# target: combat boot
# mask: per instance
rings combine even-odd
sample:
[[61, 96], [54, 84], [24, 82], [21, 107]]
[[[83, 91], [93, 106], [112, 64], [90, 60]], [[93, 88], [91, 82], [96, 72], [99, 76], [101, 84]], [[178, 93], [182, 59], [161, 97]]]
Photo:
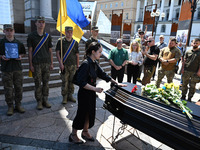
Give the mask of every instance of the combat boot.
[[68, 99], [70, 101], [76, 103], [76, 99], [73, 98], [72, 94], [69, 94]]
[[25, 111], [25, 109], [20, 105], [16, 105], [15, 107], [15, 111], [16, 110], [20, 113], [24, 113]]
[[38, 110], [42, 110], [43, 108], [42, 101], [38, 101], [37, 104], [37, 108]]
[[63, 96], [63, 99], [62, 104], [67, 104], [67, 96], [65, 96], [67, 95]]
[[7, 116], [8, 115], [9, 116], [13, 115], [14, 111], [14, 110], [13, 106], [8, 106]]
[[47, 108], [51, 108], [51, 106], [48, 102], [48, 97], [43, 97], [43, 106]]

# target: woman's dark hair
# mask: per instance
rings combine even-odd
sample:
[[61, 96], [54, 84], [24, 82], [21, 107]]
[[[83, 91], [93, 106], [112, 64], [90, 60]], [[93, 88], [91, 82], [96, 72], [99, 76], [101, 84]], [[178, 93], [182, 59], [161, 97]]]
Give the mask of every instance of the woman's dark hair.
[[86, 53], [84, 57], [85, 59], [86, 57], [91, 55], [93, 50], [96, 52], [101, 46], [101, 44], [97, 42], [92, 42], [89, 46], [87, 50], [86, 48]]

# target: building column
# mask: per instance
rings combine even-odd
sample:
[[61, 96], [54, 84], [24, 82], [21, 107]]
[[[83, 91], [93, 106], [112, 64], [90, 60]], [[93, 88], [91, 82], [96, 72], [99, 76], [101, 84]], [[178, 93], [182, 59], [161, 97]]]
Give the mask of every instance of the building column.
[[164, 8], [165, 0], [162, 0], [161, 7], [160, 15], [159, 20], [159, 21], [163, 21], [162, 20], [161, 14], [163, 13]]
[[136, 21], [139, 21], [140, 12], [140, 8], [141, 0], [137, 0], [137, 4], [136, 13]]
[[147, 0], [145, 0], [144, 2], [143, 15], [143, 16], [142, 20], [143, 18], [142, 22], [144, 20], [145, 8], [145, 7], [147, 4]]
[[48, 20], [53, 20], [52, 15], [52, 5], [51, 0], [40, 0], [40, 16], [46, 17], [44, 18]]
[[[152, 7], [152, 13], [155, 8], [155, 5]], [[157, 4], [156, 3], [156, 0], [153, 0], [153, 4]]]
[[174, 5], [174, 0], [171, 0], [171, 3], [169, 16], [168, 21], [171, 21], [173, 17], [173, 13]]

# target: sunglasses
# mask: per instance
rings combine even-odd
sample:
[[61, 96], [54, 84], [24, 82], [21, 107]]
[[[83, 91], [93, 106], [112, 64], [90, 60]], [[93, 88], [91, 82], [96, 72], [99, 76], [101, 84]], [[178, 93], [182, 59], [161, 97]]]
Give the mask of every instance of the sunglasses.
[[148, 43], [153, 42], [151, 41], [153, 40], [149, 40], [149, 41], [146, 42]]
[[117, 44], [119, 43], [123, 43], [121, 42], [117, 42]]

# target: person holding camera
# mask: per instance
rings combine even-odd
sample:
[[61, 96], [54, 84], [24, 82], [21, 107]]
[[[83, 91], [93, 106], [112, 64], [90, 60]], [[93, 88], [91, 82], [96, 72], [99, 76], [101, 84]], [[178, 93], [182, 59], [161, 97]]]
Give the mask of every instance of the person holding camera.
[[155, 41], [153, 37], [151, 36], [149, 36], [147, 40], [147, 44], [146, 49], [142, 51], [142, 54], [145, 56], [144, 61], [144, 75], [142, 81], [142, 85], [147, 85], [145, 84], [150, 83], [150, 81], [155, 71], [156, 66], [157, 64], [157, 60], [160, 50], [155, 44]]
[[[66, 26], [65, 29], [65, 34], [66, 34], [64, 38], [58, 40], [56, 47], [56, 55], [60, 65], [62, 85], [61, 89], [61, 93], [63, 97], [63, 99], [62, 104], [66, 104], [68, 100], [69, 101], [76, 102], [72, 95], [74, 92], [74, 86], [72, 82], [74, 74], [75, 74], [76, 70], [79, 66], [79, 57], [78, 42], [76, 41], [72, 38], [73, 32], [73, 27], [69, 26]], [[63, 58], [61, 61], [61, 40], [62, 40], [62, 46]]]
[[168, 45], [169, 46], [162, 49], [161, 50], [159, 55], [159, 59], [161, 63], [161, 65], [159, 69], [158, 70], [158, 78], [156, 82], [156, 85], [159, 89], [160, 85], [160, 84], [165, 75], [166, 75], [168, 84], [169, 83], [171, 83], [174, 77], [175, 73], [175, 69], [177, 61], [179, 61], [181, 54], [180, 50], [176, 47], [176, 38], [170, 38], [170, 40]]

